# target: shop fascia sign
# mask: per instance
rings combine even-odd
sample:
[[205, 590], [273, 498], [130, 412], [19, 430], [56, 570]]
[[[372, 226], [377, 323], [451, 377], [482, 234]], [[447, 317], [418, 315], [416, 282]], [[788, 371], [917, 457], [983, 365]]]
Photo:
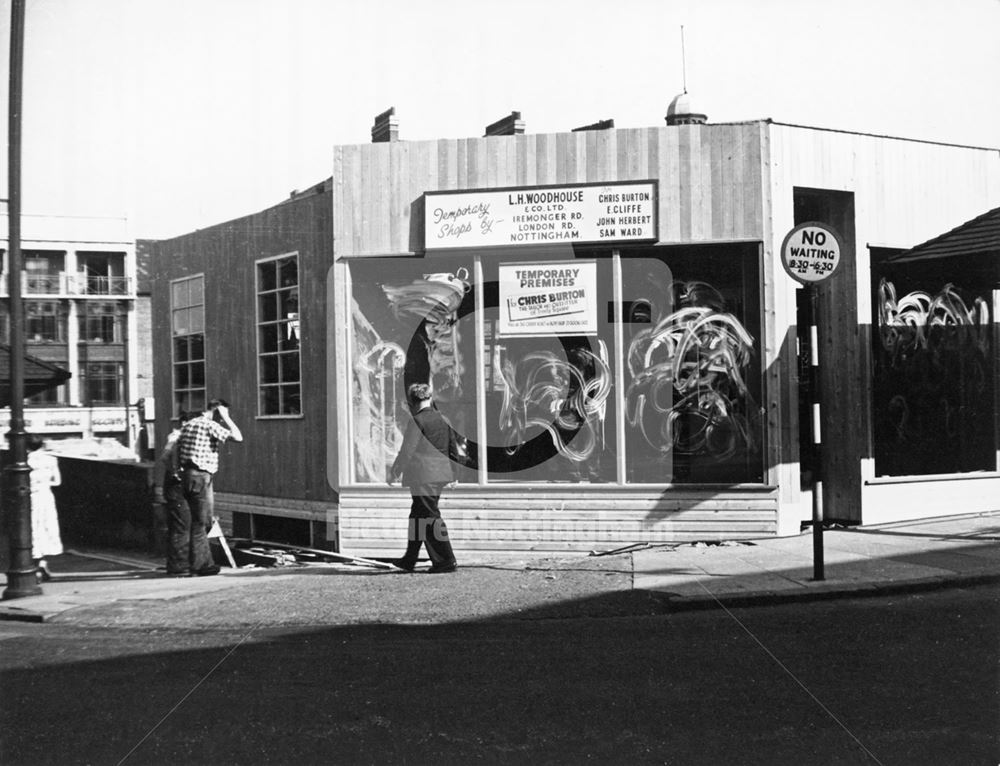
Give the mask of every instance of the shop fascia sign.
[[426, 192], [425, 197], [425, 249], [434, 250], [553, 245], [657, 241], [657, 181], [639, 181], [632, 182], [527, 187], [451, 192]]
[[842, 240], [837, 232], [825, 224], [814, 222], [807, 222], [796, 226], [787, 234], [783, 241], [780, 254], [783, 267], [790, 276], [801, 284], [808, 285], [819, 283], [831, 277], [839, 268], [842, 262], [843, 250]]
[[[25, 412], [25, 429], [30, 433], [46, 434], [51, 433], [77, 433], [87, 430], [99, 433], [124, 432], [127, 426], [124, 408], [89, 408], [85, 410], [70, 408], [64, 409], [49, 409]], [[10, 410], [6, 409], [0, 412], [0, 430], [6, 430], [10, 424]]]

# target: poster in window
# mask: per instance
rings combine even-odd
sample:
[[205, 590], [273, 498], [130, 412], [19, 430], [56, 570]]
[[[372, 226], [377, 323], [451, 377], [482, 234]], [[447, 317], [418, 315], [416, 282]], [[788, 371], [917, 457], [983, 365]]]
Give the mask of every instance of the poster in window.
[[498, 265], [500, 315], [497, 330], [498, 337], [561, 335], [597, 335], [597, 262], [572, 260], [507, 263]]

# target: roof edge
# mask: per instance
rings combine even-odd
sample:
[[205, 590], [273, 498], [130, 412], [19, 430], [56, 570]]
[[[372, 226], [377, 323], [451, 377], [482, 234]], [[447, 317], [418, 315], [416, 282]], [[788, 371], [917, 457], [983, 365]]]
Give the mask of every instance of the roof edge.
[[870, 133], [843, 129], [827, 128], [791, 123], [768, 119], [767, 123], [779, 126], [843, 134], [865, 136], [875, 138], [887, 139], [934, 145], [994, 152], [1000, 153], [1000, 147], [990, 147], [952, 143], [923, 139], [919, 139], [883, 134]]
[[[927, 250], [932, 250], [934, 246], [960, 232], [974, 228], [984, 220], [1000, 215], [1000, 207], [989, 210], [956, 226], [951, 229], [887, 259], [886, 263], [895, 263], [918, 258]], [[987, 247], [969, 254], [987, 254], [994, 251]]]

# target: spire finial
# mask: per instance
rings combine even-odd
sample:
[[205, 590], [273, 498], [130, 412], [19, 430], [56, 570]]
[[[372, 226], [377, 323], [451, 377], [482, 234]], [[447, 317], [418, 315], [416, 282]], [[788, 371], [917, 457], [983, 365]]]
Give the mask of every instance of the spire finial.
[[682, 24], [680, 28], [682, 52], [682, 74], [683, 92], [687, 94], [686, 79], [686, 60], [684, 40], [684, 27]]

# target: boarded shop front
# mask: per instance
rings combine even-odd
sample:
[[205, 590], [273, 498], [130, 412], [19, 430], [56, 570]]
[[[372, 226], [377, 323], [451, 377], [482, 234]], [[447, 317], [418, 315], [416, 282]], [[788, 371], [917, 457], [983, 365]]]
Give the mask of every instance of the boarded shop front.
[[[440, 409], [469, 442], [471, 458], [444, 503], [452, 536], [473, 548], [570, 550], [635, 541], [766, 535], [777, 532], [777, 494], [765, 471], [767, 437], [763, 413], [761, 157], [760, 125], [727, 126], [703, 146], [696, 129], [506, 138], [344, 148], [338, 154], [335, 193], [336, 262], [328, 277], [346, 300], [336, 315], [351, 329], [335, 349], [342, 407], [339, 425], [353, 451], [340, 456], [340, 529], [343, 546], [370, 554], [404, 538], [408, 496], [384, 486], [409, 416], [402, 404], [407, 384], [430, 380]], [[743, 204], [724, 218], [712, 219], [725, 192], [688, 183], [706, 163], [723, 165]], [[354, 173], [358, 164], [374, 169], [382, 153], [391, 155], [384, 179]], [[355, 178], [372, 201], [368, 214], [356, 207]], [[693, 230], [704, 233], [700, 242], [683, 242]]]

